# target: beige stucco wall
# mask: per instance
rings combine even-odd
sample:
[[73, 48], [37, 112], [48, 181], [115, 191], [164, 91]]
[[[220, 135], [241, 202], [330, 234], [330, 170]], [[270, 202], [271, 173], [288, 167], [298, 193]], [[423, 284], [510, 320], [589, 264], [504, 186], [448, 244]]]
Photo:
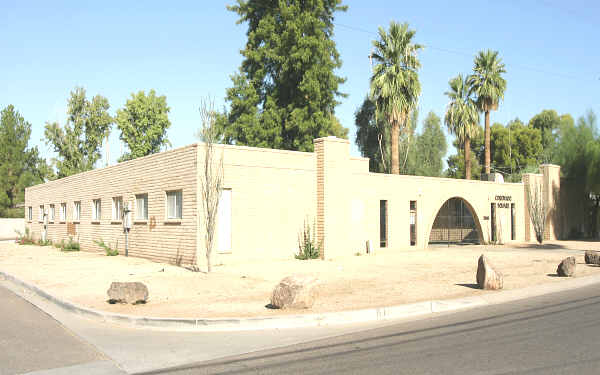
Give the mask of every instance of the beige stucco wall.
[[[44, 205], [46, 212], [51, 204], [55, 204], [56, 220], [48, 224], [48, 238], [55, 241], [68, 238], [67, 223], [73, 223], [73, 203], [81, 200], [81, 217], [79, 222], [75, 224], [76, 234], [69, 236], [79, 241], [83, 250], [102, 251], [93, 241], [101, 239], [114, 247], [117, 241], [120, 253], [124, 254], [125, 239], [121, 221], [112, 221], [112, 197], [122, 196], [134, 210], [135, 194], [148, 194], [148, 221], [133, 221], [129, 236], [129, 255], [143, 257], [161, 261], [176, 262], [178, 258], [184, 262], [191, 262], [195, 254], [197, 213], [196, 196], [196, 145], [189, 146], [82, 173], [28, 188], [25, 193], [25, 211], [31, 205], [33, 213], [33, 220], [25, 222], [36, 238], [40, 238], [43, 224], [38, 218], [39, 205]], [[181, 220], [166, 220], [166, 191], [182, 189], [183, 211]], [[92, 223], [92, 199], [101, 199], [101, 220], [97, 223]], [[67, 216], [65, 222], [59, 222], [59, 209], [62, 202], [67, 203]]]
[[[231, 189], [232, 208], [231, 217], [232, 243], [231, 250], [220, 254], [216, 246], [213, 252], [213, 264], [238, 262], [251, 259], [291, 258], [298, 250], [298, 235], [306, 219], [313, 226], [315, 221], [316, 197], [316, 187], [315, 182], [316, 170], [315, 153], [309, 153], [238, 146], [216, 145], [215, 150], [218, 159], [223, 154], [224, 189]], [[200, 254], [205, 254], [204, 227], [203, 222], [204, 214], [201, 201], [199, 205], [200, 229], [198, 233]], [[205, 146], [200, 143], [198, 155], [198, 178], [200, 182], [203, 175]], [[215, 232], [216, 244], [220, 234]]]
[[[217, 246], [222, 233], [216, 232], [213, 265], [259, 259], [290, 258], [298, 251], [298, 236], [306, 220], [315, 227], [324, 250], [323, 258], [331, 258], [364, 252], [368, 240], [373, 251], [396, 251], [404, 249], [427, 247], [432, 226], [440, 208], [450, 198], [461, 198], [472, 212], [481, 241], [489, 242], [491, 234], [491, 204], [502, 205], [497, 208], [497, 241], [503, 243], [535, 240], [527, 233], [530, 223], [525, 204], [526, 195], [523, 183], [502, 183], [468, 180], [369, 173], [369, 159], [350, 157], [350, 141], [328, 137], [315, 140], [315, 152], [309, 153], [215, 144], [216, 160], [223, 160], [224, 188], [231, 191], [231, 247], [221, 253]], [[111, 221], [112, 197], [122, 196], [124, 201], [134, 203], [135, 194], [148, 193], [150, 221], [134, 222], [130, 234], [130, 255], [171, 262], [191, 263], [199, 253], [199, 265], [205, 265], [204, 213], [201, 197], [201, 184], [204, 172], [205, 144], [197, 144], [72, 176], [26, 189], [26, 207], [33, 206], [33, 219], [26, 224], [38, 238], [43, 225], [38, 220], [38, 206], [55, 204], [57, 219], [60, 203], [67, 202], [68, 212], [66, 223], [54, 222], [49, 224], [48, 237], [54, 240], [67, 239], [67, 223], [72, 222], [73, 201], [82, 201], [82, 218], [75, 226], [77, 237], [85, 250], [101, 250], [92, 241], [101, 239], [112, 244], [119, 240], [119, 248], [123, 253], [124, 237], [121, 223]], [[540, 175], [526, 175], [525, 181], [538, 181], [544, 185], [546, 199], [560, 187], [559, 168], [555, 166], [542, 166]], [[165, 220], [166, 190], [183, 190], [183, 219], [175, 222]], [[380, 248], [380, 200], [386, 200], [388, 207], [388, 242], [386, 248]], [[410, 245], [410, 202], [414, 200], [417, 206], [417, 234], [415, 247]], [[91, 223], [92, 199], [102, 198], [102, 219], [100, 223]], [[511, 204], [515, 205], [515, 234], [511, 240]], [[549, 236], [558, 230], [552, 223]]]
[[[410, 200], [417, 201], [417, 242], [415, 248], [427, 248], [431, 227], [439, 210], [447, 199], [458, 197], [464, 199], [473, 210], [474, 218], [482, 230], [483, 241], [489, 241], [491, 230], [490, 225], [491, 203], [509, 203], [509, 208], [497, 208], [497, 228], [498, 242], [505, 243], [511, 242], [510, 203], [514, 203], [516, 211], [515, 241], [524, 241], [524, 196], [522, 183], [501, 183], [454, 179], [368, 173], [368, 159], [358, 159], [349, 157], [350, 146], [348, 141], [334, 138], [322, 138], [314, 141], [317, 160], [324, 159], [318, 167], [324, 170], [317, 173], [324, 176], [323, 189], [324, 202], [319, 214], [324, 224], [320, 228], [320, 233], [325, 239], [325, 258], [352, 254], [358, 251], [364, 251], [366, 240], [370, 241], [371, 248], [382, 250], [379, 246], [379, 200], [387, 200], [388, 208], [388, 245], [385, 251], [391, 251], [410, 248]], [[511, 197], [510, 201], [498, 200], [496, 196]]]

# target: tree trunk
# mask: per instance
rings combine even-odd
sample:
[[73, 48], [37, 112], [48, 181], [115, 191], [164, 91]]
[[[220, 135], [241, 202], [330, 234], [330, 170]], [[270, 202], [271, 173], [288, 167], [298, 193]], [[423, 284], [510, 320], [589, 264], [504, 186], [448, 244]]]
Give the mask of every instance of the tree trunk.
[[211, 260], [211, 253], [209, 252], [206, 253], [207, 265], [207, 272], [210, 273], [212, 269]]
[[471, 178], [471, 169], [470, 148], [470, 139], [469, 137], [465, 137], [464, 147], [465, 167], [465, 179], [470, 180]]
[[400, 174], [399, 146], [400, 125], [398, 121], [393, 121], [391, 131], [391, 174]]
[[490, 110], [486, 110], [485, 113], [485, 173], [488, 174], [490, 173], [490, 166], [491, 162], [490, 151], [490, 125], [489, 123], [490, 119], [489, 114]]

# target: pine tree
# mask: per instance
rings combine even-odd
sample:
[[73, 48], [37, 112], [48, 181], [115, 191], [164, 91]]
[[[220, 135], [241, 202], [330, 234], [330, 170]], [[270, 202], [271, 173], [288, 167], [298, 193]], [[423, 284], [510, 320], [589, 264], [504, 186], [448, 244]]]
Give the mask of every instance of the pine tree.
[[244, 59], [238, 73], [232, 76], [233, 87], [227, 90], [226, 100], [230, 106], [228, 112], [219, 117], [218, 123], [224, 143], [305, 151], [313, 151], [313, 138], [331, 135], [343, 135], [344, 130], [335, 124], [334, 108], [338, 103], [335, 98], [343, 96], [337, 89], [345, 80], [334, 74], [334, 70], [340, 68], [342, 63], [332, 37], [334, 12], [346, 10], [339, 0], [280, 1], [272, 0], [238, 0], [237, 4], [227, 8], [240, 16], [238, 23], [248, 23], [246, 47], [241, 51]]

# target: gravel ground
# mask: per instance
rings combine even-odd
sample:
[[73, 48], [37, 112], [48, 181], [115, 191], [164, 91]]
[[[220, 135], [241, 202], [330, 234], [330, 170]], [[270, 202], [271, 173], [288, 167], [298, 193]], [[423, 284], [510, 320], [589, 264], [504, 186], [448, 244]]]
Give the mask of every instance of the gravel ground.
[[[381, 251], [374, 255], [350, 256], [327, 261], [315, 260], [302, 261], [293, 259], [286, 260], [242, 262], [214, 267], [213, 273], [193, 272], [177, 266], [124, 256], [108, 257], [101, 253], [83, 252], [60, 252], [55, 247], [21, 246], [11, 243], [0, 243], [0, 270], [33, 284], [56, 296], [80, 305], [110, 312], [147, 316], [199, 318], [265, 316], [289, 314], [351, 310], [372, 307], [397, 305], [433, 299], [447, 299], [494, 292], [478, 290], [474, 284], [478, 258], [483, 252], [503, 274], [505, 290], [539, 284], [560, 282], [564, 279], [555, 276], [557, 264], [564, 258], [573, 255], [577, 256], [577, 277], [600, 273], [600, 267], [585, 266], [583, 254], [585, 250], [600, 250], [600, 242], [556, 241], [539, 246], [532, 244], [505, 246], [438, 246], [425, 250]], [[282, 278], [297, 273], [315, 275], [324, 282], [319, 297], [311, 310], [274, 310], [266, 308], [273, 288]], [[112, 281], [141, 281], [149, 287], [150, 298], [147, 304], [139, 305], [108, 304], [106, 292]]]

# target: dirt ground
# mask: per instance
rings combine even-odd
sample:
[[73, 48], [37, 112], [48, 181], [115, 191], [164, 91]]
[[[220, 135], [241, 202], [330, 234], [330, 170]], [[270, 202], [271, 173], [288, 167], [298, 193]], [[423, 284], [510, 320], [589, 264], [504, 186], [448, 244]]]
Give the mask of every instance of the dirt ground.
[[[475, 279], [478, 258], [483, 252], [503, 274], [505, 289], [513, 289], [539, 284], [561, 282], [563, 278], [556, 277], [556, 267], [563, 258], [573, 255], [577, 256], [577, 277], [600, 273], [600, 267], [585, 266], [584, 250], [600, 250], [600, 242], [582, 242], [556, 241], [539, 246], [532, 244], [505, 246], [438, 246], [427, 250], [383, 251], [373, 255], [349, 256], [329, 261], [313, 260], [306, 261], [294, 260], [260, 261], [214, 267], [213, 273], [194, 272], [177, 266], [122, 256], [108, 257], [101, 253], [79, 252], [61, 252], [54, 247], [22, 246], [11, 243], [0, 243], [0, 270], [33, 284], [58, 297], [86, 307], [118, 313], [144, 316], [198, 318], [263, 316], [350, 310], [372, 307], [397, 305], [435, 299], [445, 299], [489, 293], [476, 288]], [[272, 290], [281, 279], [292, 274], [309, 274], [317, 276], [323, 283], [318, 300], [311, 310], [275, 310], [267, 308]], [[141, 281], [148, 286], [150, 297], [148, 303], [140, 305], [107, 304], [107, 291], [112, 281]]]

